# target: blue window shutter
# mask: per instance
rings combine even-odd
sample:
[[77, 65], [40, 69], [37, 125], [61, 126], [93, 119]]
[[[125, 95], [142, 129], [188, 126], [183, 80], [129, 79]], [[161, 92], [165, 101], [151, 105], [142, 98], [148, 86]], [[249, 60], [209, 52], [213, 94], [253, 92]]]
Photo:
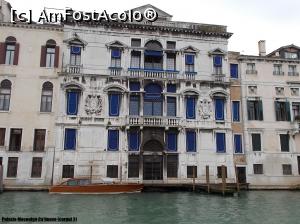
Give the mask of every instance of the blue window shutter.
[[120, 49], [112, 49], [111, 52], [111, 57], [114, 58], [120, 58], [121, 57], [121, 53]]
[[186, 134], [186, 142], [187, 152], [196, 152], [196, 132], [194, 131], [187, 131]]
[[193, 65], [194, 63], [194, 55], [188, 54], [186, 54], [185, 57], [185, 63], [188, 65]]
[[177, 151], [177, 133], [175, 132], [167, 132], [167, 142], [166, 140], [167, 144], [167, 150], [170, 151]]
[[172, 93], [176, 93], [176, 84], [167, 84], [167, 92]]
[[119, 131], [117, 130], [108, 130], [108, 150], [111, 151], [118, 151], [119, 147]]
[[76, 148], [76, 129], [65, 129], [65, 140], [64, 149], [67, 150], [75, 150]]
[[240, 121], [240, 103], [237, 101], [233, 101], [232, 104], [232, 111], [233, 121]]
[[230, 72], [231, 78], [238, 78], [238, 64], [230, 64]]
[[225, 153], [226, 151], [226, 146], [225, 133], [216, 133], [216, 144], [217, 152], [221, 152]]
[[137, 95], [131, 95], [130, 98], [129, 111], [129, 115], [139, 115], [139, 109], [140, 101], [140, 97]]
[[79, 96], [79, 92], [77, 91], [71, 91], [67, 93], [67, 115], [77, 115], [78, 111]]
[[222, 56], [218, 55], [217, 55], [213, 57], [214, 61], [214, 66], [217, 67], [222, 67]]
[[81, 47], [79, 46], [71, 46], [71, 54], [80, 55], [81, 53]]
[[139, 151], [140, 143], [140, 136], [139, 131], [129, 131], [128, 133], [128, 137], [129, 151]]
[[194, 97], [188, 97], [186, 100], [186, 118], [189, 119], [195, 119], [195, 108], [196, 98]]
[[156, 84], [148, 84], [145, 88], [145, 93], [146, 91], [144, 98], [145, 100], [154, 101], [161, 101], [162, 99], [162, 89], [160, 85]]
[[120, 100], [120, 94], [115, 93], [113, 94], [109, 94], [109, 116], [119, 116]]
[[242, 147], [242, 136], [240, 135], [234, 135], [234, 143], [235, 153], [241, 153], [243, 152]]
[[130, 82], [130, 91], [140, 91], [140, 83], [138, 82]]
[[176, 116], [176, 97], [167, 97], [167, 116]]
[[218, 120], [224, 120], [224, 99], [218, 98], [216, 98], [215, 101], [215, 119]]

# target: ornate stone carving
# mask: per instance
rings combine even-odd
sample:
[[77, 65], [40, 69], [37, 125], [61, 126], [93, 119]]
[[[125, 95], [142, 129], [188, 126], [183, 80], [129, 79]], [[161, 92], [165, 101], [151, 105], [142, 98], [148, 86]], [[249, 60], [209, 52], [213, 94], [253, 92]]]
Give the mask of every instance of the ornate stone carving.
[[102, 97], [99, 95], [89, 95], [86, 97], [85, 104], [85, 110], [87, 114], [88, 115], [100, 115], [102, 111]]
[[199, 109], [200, 117], [203, 119], [210, 119], [212, 115], [212, 100], [209, 98], [199, 99], [200, 104]]

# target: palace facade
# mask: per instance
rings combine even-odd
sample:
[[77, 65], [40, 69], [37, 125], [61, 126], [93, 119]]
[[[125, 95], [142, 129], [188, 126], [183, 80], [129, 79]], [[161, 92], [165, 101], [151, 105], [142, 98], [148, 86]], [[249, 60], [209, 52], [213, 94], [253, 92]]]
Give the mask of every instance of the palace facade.
[[[151, 5], [146, 5], [133, 10], [143, 11], [150, 6], [159, 14], [156, 22], [140, 22], [76, 23], [69, 21], [62, 25], [12, 24], [6, 21], [7, 10], [1, 13], [0, 30], [0, 161], [4, 168], [4, 187], [43, 187], [59, 183], [67, 178], [90, 176], [94, 179], [109, 179], [114, 181], [152, 183], [188, 183], [194, 180], [198, 183], [206, 183], [206, 167], [209, 167], [210, 182], [221, 183], [221, 167], [225, 165], [227, 182], [235, 182], [236, 178], [255, 187], [288, 187], [299, 183], [299, 128], [296, 107], [300, 101], [297, 67], [299, 63], [299, 48], [295, 46], [283, 47], [268, 55], [253, 56], [241, 55], [237, 52], [227, 52], [228, 41], [231, 35], [225, 26], [173, 21], [171, 15]], [[288, 69], [288, 74], [282, 75], [276, 66]], [[2, 2], [2, 11], [11, 6]], [[259, 46], [264, 48], [264, 41]]]

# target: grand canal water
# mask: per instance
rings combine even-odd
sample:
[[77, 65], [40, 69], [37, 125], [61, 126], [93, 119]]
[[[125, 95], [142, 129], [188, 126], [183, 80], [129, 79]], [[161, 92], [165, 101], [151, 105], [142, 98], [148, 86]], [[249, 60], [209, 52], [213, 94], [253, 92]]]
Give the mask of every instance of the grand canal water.
[[0, 195], [0, 218], [5, 217], [46, 217], [50, 218], [63, 217], [77, 217], [77, 223], [117, 224], [153, 224], [151, 223], [168, 224], [185, 223], [190, 224], [194, 223], [201, 224], [205, 223], [210, 224], [236, 224], [249, 224], [253, 223], [264, 224], [288, 223], [295, 224], [300, 223], [300, 192], [282, 191], [252, 191], [250, 192], [244, 192], [238, 197], [225, 197], [195, 193], [188, 193], [184, 192], [176, 193], [148, 193], [134, 194], [112, 195], [50, 195], [45, 192], [6, 192]]

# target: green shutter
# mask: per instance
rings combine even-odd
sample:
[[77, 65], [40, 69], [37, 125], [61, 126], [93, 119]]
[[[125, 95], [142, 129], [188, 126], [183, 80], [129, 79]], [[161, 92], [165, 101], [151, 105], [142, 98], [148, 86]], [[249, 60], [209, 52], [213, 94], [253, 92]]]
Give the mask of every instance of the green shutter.
[[258, 101], [259, 109], [258, 107], [259, 113], [259, 120], [261, 120], [262, 122], [263, 118], [263, 107], [262, 100], [260, 100]]
[[251, 101], [247, 100], [247, 108], [248, 120], [252, 120], [250, 113], [250, 102]]
[[291, 121], [290, 110], [290, 102], [287, 101], [285, 104], [286, 108], [286, 119], [287, 121]]
[[277, 121], [279, 121], [279, 105], [277, 101], [274, 101], [275, 110], [276, 120]]

